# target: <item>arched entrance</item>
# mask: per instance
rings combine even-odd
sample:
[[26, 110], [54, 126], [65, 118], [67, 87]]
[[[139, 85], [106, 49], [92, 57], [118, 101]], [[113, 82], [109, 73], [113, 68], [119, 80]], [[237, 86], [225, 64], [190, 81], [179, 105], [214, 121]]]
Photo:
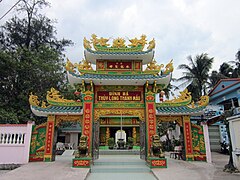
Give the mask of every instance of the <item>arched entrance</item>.
[[[118, 109], [104, 109], [98, 108], [100, 109], [94, 109], [94, 115], [93, 138], [93, 146], [92, 151], [93, 159], [97, 159], [99, 156], [99, 147], [104, 148], [104, 147], [108, 148], [108, 140], [113, 137], [115, 145], [117, 141], [116, 133], [121, 129], [124, 130], [126, 136], [125, 139], [126, 143], [128, 141], [128, 137], [132, 137], [134, 145], [140, 147], [140, 154], [142, 159], [145, 159], [146, 155], [146, 128], [145, 122], [144, 109], [126, 109], [122, 108]], [[117, 149], [117, 145], [113, 148]]]

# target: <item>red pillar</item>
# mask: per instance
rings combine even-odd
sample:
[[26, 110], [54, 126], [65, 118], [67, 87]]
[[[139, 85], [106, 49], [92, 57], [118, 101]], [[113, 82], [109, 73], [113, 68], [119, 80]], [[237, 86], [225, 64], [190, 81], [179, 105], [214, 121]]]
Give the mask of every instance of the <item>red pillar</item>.
[[156, 134], [156, 112], [155, 103], [155, 99], [154, 95], [147, 95], [146, 98], [146, 136], [147, 152], [147, 157], [150, 157], [150, 150], [152, 143], [152, 136]]
[[183, 116], [183, 120], [184, 134], [185, 151], [186, 159], [187, 160], [189, 161], [194, 160], [192, 145], [192, 134], [191, 127], [190, 116]]
[[45, 147], [44, 154], [44, 160], [45, 162], [49, 162], [53, 161], [53, 144], [54, 136], [55, 120], [55, 116], [53, 115], [48, 115], [48, 117], [46, 131]]
[[92, 94], [90, 95], [85, 95], [83, 99], [84, 99], [83, 110], [83, 115], [82, 130], [82, 134], [87, 136], [88, 138], [88, 152], [89, 156], [91, 156], [92, 144], [92, 132], [93, 116], [93, 96]]

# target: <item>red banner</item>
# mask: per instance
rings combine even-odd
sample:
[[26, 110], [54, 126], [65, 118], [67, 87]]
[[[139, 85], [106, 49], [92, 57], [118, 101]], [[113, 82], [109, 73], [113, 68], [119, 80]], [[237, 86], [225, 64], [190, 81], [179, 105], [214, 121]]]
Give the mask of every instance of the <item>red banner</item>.
[[54, 122], [52, 121], [48, 121], [47, 123], [47, 127], [46, 140], [45, 147], [46, 145], [45, 155], [50, 154], [52, 154], [52, 143], [53, 139], [54, 127]]
[[141, 101], [142, 97], [141, 99], [141, 93], [142, 95], [141, 91], [97, 91], [97, 101]]
[[147, 119], [148, 135], [148, 150], [150, 150], [150, 147], [152, 143], [152, 136], [156, 134], [156, 116], [155, 112], [154, 103], [147, 103]]
[[84, 105], [84, 113], [83, 118], [84, 116], [83, 123], [83, 128], [82, 126], [83, 130], [82, 133], [88, 137], [88, 146], [90, 151], [91, 144], [91, 140], [92, 124], [92, 102], [85, 102]]
[[186, 154], [192, 154], [192, 144], [191, 135], [190, 126], [190, 122], [186, 122], [184, 123], [185, 131], [185, 138], [186, 144], [185, 142], [186, 146]]

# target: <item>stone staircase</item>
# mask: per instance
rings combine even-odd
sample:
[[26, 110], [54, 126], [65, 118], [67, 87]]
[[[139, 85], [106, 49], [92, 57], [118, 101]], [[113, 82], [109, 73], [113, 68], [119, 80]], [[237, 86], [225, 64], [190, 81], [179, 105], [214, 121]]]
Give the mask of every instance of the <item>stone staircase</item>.
[[156, 179], [153, 175], [150, 168], [147, 166], [144, 160], [141, 160], [139, 155], [128, 155], [121, 154], [123, 155], [100, 155], [99, 159], [94, 161], [94, 165], [91, 166], [90, 174], [89, 175], [87, 179], [88, 180], [98, 179], [99, 180], [103, 179], [105, 180], [109, 179], [120, 180], [136, 179], [141, 180], [141, 179], [148, 180], [154, 180]]
[[140, 155], [140, 150], [136, 149], [126, 150], [111, 150], [107, 149], [105, 150], [99, 150], [99, 154], [102, 155]]

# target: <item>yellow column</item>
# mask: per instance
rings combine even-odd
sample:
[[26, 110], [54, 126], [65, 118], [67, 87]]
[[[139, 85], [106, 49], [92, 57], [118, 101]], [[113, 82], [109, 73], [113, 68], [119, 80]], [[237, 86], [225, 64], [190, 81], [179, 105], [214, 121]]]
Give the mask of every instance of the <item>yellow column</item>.
[[136, 132], [136, 127], [133, 127], [133, 145], [136, 145], [136, 137], [137, 139]]
[[110, 130], [108, 126], [106, 129], [106, 144], [105, 142], [106, 146], [108, 146], [108, 140], [110, 137]]

